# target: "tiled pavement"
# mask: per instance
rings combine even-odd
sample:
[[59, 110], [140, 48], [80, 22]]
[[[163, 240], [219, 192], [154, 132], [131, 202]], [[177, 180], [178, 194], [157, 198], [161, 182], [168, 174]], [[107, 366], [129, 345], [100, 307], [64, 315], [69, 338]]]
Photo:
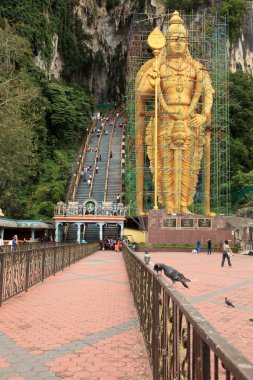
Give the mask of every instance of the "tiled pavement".
[[151, 380], [152, 376], [142, 336], [140, 332], [137, 316], [130, 291], [122, 255], [107, 251], [100, 251], [81, 261], [39, 284], [29, 289], [28, 293], [23, 293], [5, 302], [0, 310], [0, 379], [19, 380], [63, 379], [116, 380]]
[[[143, 340], [140, 332], [136, 313], [130, 292], [122, 255], [107, 251], [100, 251], [52, 277], [30, 289], [28, 293], [23, 293], [4, 303], [0, 311], [0, 379], [33, 380], [60, 378], [67, 379], [112, 380], [151, 380], [152, 378]], [[221, 255], [216, 253], [208, 256], [204, 253], [193, 255], [189, 253], [163, 253], [151, 253], [152, 263], [161, 262], [173, 266], [191, 279], [189, 291], [179, 284], [175, 286], [225, 338], [253, 362], [253, 323], [248, 320], [253, 317], [253, 257], [235, 255], [232, 259], [233, 267], [220, 267]], [[224, 302], [225, 295], [235, 303], [235, 308], [228, 308]]]
[[[152, 263], [161, 262], [175, 268], [192, 280], [189, 284], [189, 290], [185, 288], [180, 284], [176, 284], [176, 289], [180, 291], [209, 322], [219, 331], [222, 336], [239, 350], [249, 360], [253, 363], [253, 322], [249, 322], [249, 318], [253, 318], [253, 256], [248, 256], [235, 254], [232, 258], [232, 267], [228, 267], [226, 262], [224, 267], [221, 267], [221, 253], [215, 253], [208, 255], [204, 252], [200, 254], [182, 253], [173, 253], [158, 252], [150, 254]], [[235, 308], [227, 307], [223, 299], [227, 296], [234, 304]], [[170, 280], [167, 281], [171, 284]]]

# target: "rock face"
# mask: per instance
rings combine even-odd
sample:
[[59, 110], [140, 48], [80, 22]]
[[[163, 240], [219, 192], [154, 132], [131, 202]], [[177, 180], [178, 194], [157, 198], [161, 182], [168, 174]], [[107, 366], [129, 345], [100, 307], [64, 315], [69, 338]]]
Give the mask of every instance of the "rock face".
[[[164, 7], [155, 0], [109, 0], [80, 0], [74, 11], [79, 17], [82, 23], [83, 31], [90, 36], [87, 46], [92, 55], [91, 64], [86, 70], [86, 74], [80, 77], [80, 81], [87, 86], [95, 100], [100, 101], [119, 99], [120, 95], [124, 93], [127, 49], [128, 45], [128, 36], [131, 26], [131, 22], [134, 12], [140, 12], [139, 6], [143, 3], [144, 7], [141, 12], [160, 15], [166, 13]], [[245, 17], [244, 24], [238, 40], [235, 45], [230, 47], [230, 67], [233, 72], [239, 69], [249, 72], [253, 74], [253, 1], [247, 1], [247, 11]], [[53, 41], [53, 56], [50, 67], [46, 67], [40, 55], [35, 58], [36, 64], [45, 70], [50, 77], [60, 78], [64, 63], [61, 59], [58, 50], [58, 36], [54, 34]], [[110, 9], [108, 4], [117, 2], [117, 5]]]
[[231, 48], [230, 61], [231, 71], [234, 72], [239, 69], [241, 69], [246, 72], [253, 74], [253, 1], [246, 1], [246, 13], [244, 17], [244, 21], [242, 29], [236, 45]]
[[40, 54], [35, 57], [35, 64], [40, 68], [45, 71], [50, 79], [53, 78], [59, 79], [61, 76], [62, 69], [63, 67], [63, 63], [60, 56], [58, 48], [58, 35], [54, 32], [52, 43], [52, 59], [50, 64], [48, 68], [45, 62], [42, 58]]

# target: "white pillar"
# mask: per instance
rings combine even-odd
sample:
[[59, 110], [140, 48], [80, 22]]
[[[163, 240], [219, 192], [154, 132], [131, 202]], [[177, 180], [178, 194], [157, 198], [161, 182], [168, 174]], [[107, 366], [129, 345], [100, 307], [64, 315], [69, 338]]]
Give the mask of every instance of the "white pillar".
[[124, 228], [124, 223], [119, 223], [120, 229], [120, 238], [122, 239], [123, 238]]
[[97, 223], [99, 226], [99, 239], [102, 240], [103, 240], [103, 229], [104, 223]]
[[62, 223], [56, 222], [55, 225], [55, 242], [59, 242], [57, 243], [61, 242], [61, 238], [62, 234], [60, 228], [61, 230], [61, 226], [64, 224]]
[[76, 223], [77, 227], [77, 242], [80, 243], [81, 243], [81, 225], [83, 224], [79, 223]]
[[33, 229], [31, 229], [31, 235], [30, 240], [33, 241], [34, 241], [35, 237], [35, 230]]
[[55, 242], [59, 242], [59, 224], [61, 223], [56, 222], [55, 225]]

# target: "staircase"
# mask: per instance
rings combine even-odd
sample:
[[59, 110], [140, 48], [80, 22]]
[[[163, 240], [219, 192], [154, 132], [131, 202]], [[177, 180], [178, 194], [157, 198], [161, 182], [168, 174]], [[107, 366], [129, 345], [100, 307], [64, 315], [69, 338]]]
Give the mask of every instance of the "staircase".
[[103, 236], [107, 238], [112, 238], [114, 239], [119, 237], [120, 231], [120, 227], [118, 225], [108, 224], [109, 225], [105, 225], [103, 231]]
[[99, 203], [100, 202], [104, 200], [104, 193], [106, 178], [107, 165], [108, 161], [109, 148], [109, 144], [110, 138], [113, 128], [113, 123], [108, 123], [110, 124], [103, 129], [109, 133], [107, 134], [103, 133], [101, 137], [99, 149], [98, 154], [98, 158], [101, 153], [101, 155], [102, 161], [97, 160], [98, 173], [94, 176], [93, 186], [92, 191], [92, 198], [96, 199]]
[[[86, 152], [84, 163], [84, 166], [91, 165], [92, 167], [91, 171], [84, 173], [86, 176], [86, 182], [80, 176], [80, 179], [75, 200], [81, 202], [89, 198], [90, 188], [87, 182], [89, 174], [94, 174], [90, 197], [100, 202], [104, 201], [104, 197], [106, 188], [106, 182], [107, 166], [109, 163], [108, 172], [108, 176], [106, 197], [106, 201], [116, 201], [117, 194], [121, 194], [121, 147], [123, 128], [119, 126], [123, 121], [125, 117], [119, 116], [115, 123], [115, 127], [113, 124], [113, 117], [109, 117], [100, 135], [100, 142], [98, 145], [97, 129], [101, 129], [101, 120], [98, 120], [96, 124], [96, 131], [90, 137], [89, 143], [88, 145], [91, 150]], [[90, 242], [99, 240], [99, 228], [95, 223], [86, 224], [85, 233], [85, 240]], [[115, 238], [119, 236], [119, 226], [115, 225], [104, 226], [104, 236]], [[76, 241], [77, 235], [77, 226], [70, 224], [67, 236], [67, 241], [70, 242]], [[95, 171], [93, 166], [98, 167], [98, 172]], [[101, 161], [97, 158], [96, 162], [96, 154], [99, 158], [101, 154]], [[112, 158], [108, 158], [111, 152], [112, 150]]]
[[122, 187], [121, 189], [122, 184], [121, 177], [121, 146], [122, 140], [123, 128], [119, 126], [123, 121], [125, 117], [121, 116], [116, 121], [111, 143], [111, 151], [113, 152], [113, 156], [110, 160], [109, 165], [108, 181], [107, 188], [106, 201], [116, 201], [117, 194], [121, 195]]

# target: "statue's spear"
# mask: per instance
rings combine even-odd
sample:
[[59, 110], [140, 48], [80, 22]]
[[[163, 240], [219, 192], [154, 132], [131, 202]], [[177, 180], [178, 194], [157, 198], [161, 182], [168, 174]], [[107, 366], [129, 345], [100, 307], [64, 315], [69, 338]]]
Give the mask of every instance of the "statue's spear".
[[154, 166], [154, 209], [156, 210], [158, 209], [157, 200], [157, 186], [158, 170], [157, 166], [158, 154], [157, 150], [158, 146], [158, 74], [158, 56], [161, 50], [166, 44], [166, 40], [164, 36], [158, 27], [157, 27], [149, 34], [147, 42], [149, 46], [152, 50], [155, 57], [155, 70], [156, 74], [155, 81], [155, 120], [154, 141], [155, 145]]

